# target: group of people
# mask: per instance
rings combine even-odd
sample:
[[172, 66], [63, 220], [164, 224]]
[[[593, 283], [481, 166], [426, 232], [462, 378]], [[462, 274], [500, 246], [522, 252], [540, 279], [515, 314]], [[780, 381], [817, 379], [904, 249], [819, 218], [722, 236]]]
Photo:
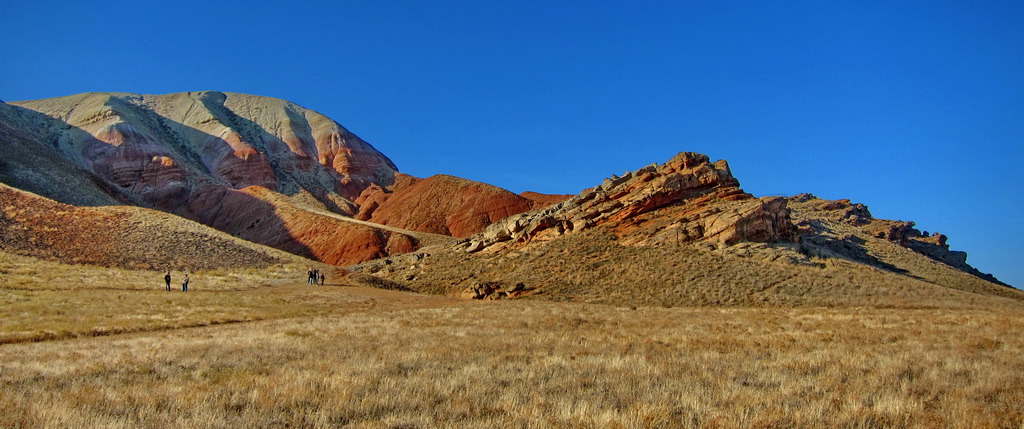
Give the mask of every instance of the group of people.
[[309, 267], [308, 274], [307, 284], [314, 285], [324, 285], [325, 279], [326, 278], [325, 274], [318, 269], [310, 268]]
[[[326, 275], [318, 269], [310, 268], [308, 271], [308, 284], [313, 285], [324, 285], [325, 283]], [[164, 277], [166, 291], [171, 291], [171, 282], [172, 280], [171, 271], [167, 271]], [[190, 280], [189, 276], [186, 272], [182, 280], [182, 291], [187, 293]]]
[[[170, 270], [169, 272], [168, 270], [164, 277], [166, 287], [166, 291], [171, 291], [171, 281], [172, 279]], [[190, 280], [188, 274], [186, 273], [182, 280], [182, 291], [187, 293], [188, 289], [188, 285]]]

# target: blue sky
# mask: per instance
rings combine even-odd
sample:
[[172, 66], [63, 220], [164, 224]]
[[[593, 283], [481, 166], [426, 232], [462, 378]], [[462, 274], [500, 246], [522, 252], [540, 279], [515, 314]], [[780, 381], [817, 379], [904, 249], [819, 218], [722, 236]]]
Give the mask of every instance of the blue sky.
[[461, 2], [368, 1], [364, 2], [9, 2], [0, 8], [0, 99], [9, 101], [53, 97], [91, 91], [117, 91], [156, 94], [205, 89], [280, 97], [332, 117], [389, 156], [403, 172], [424, 177], [442, 172], [498, 185], [517, 192], [577, 193], [608, 176], [666, 160], [678, 151], [693, 151], [728, 160], [744, 188], [755, 195], [811, 193], [830, 199], [848, 198], [868, 205], [876, 217], [916, 221], [920, 229], [946, 233], [952, 249], [968, 251], [972, 265], [1018, 287], [1024, 285], [1022, 210], [1024, 143], [1024, 2], [819, 2]]

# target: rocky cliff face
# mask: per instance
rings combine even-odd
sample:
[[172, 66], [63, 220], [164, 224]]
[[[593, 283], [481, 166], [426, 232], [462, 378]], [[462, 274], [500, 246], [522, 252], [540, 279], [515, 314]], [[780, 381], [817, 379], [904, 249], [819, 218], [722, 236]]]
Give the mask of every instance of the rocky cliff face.
[[845, 200], [829, 201], [808, 195], [756, 198], [742, 191], [725, 161], [711, 162], [706, 155], [684, 152], [663, 164], [612, 177], [599, 186], [545, 208], [512, 215], [457, 243], [426, 247], [406, 255], [394, 256], [349, 267], [352, 271], [374, 276], [395, 287], [476, 299], [514, 299], [532, 297], [616, 304], [745, 306], [778, 305], [904, 305], [907, 298], [935, 294], [963, 293], [958, 299], [987, 294], [1020, 301], [1024, 295], [967, 265], [965, 253], [948, 250], [945, 236], [918, 231], [912, 222], [875, 219], [866, 206]]
[[467, 251], [495, 250], [512, 245], [547, 239], [596, 227], [611, 228], [623, 243], [644, 245], [669, 241], [682, 242], [706, 242], [728, 246], [742, 240], [764, 242], [783, 240], [792, 241], [796, 237], [789, 219], [785, 200], [780, 198], [755, 198], [739, 189], [739, 183], [732, 175], [725, 161], [710, 162], [707, 156], [684, 151], [662, 165], [652, 165], [636, 171], [606, 179], [603, 184], [574, 197], [544, 209], [507, 217], [469, 239], [464, 246]]

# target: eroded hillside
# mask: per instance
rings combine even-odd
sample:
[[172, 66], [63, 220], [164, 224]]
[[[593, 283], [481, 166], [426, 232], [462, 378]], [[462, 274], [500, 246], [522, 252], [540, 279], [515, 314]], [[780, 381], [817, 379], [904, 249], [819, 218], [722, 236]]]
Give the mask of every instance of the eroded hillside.
[[303, 262], [302, 258], [240, 239], [179, 217], [153, 210], [128, 206], [78, 207], [60, 203], [0, 184], [0, 251], [70, 264], [77, 264], [147, 270], [179, 269], [194, 270], [245, 268], [262, 268], [275, 264]]
[[828, 201], [809, 196], [756, 198], [742, 191], [724, 161], [712, 163], [705, 155], [682, 153], [665, 163], [608, 179], [603, 184], [550, 207], [510, 216], [453, 246], [426, 248], [412, 254], [358, 265], [352, 268], [425, 292], [491, 299], [528, 297], [631, 305], [830, 306], [985, 306], [993, 296], [1016, 301], [1024, 300], [1024, 293], [966, 265], [966, 254], [949, 250], [943, 235], [930, 235], [914, 229], [912, 223], [872, 218], [866, 207], [846, 201]]
[[[280, 99], [241, 94], [208, 91], [157, 95], [94, 93], [0, 105], [0, 141], [7, 156], [0, 162], [2, 182], [74, 206], [128, 204], [165, 211], [196, 221], [244, 239], [331, 264], [348, 264], [415, 250], [419, 245], [419, 233], [463, 236], [478, 232], [496, 219], [536, 207], [534, 201], [496, 187], [448, 176], [420, 179], [398, 174], [395, 165], [384, 155], [334, 121], [314, 111]], [[334, 215], [373, 221], [385, 227], [363, 222], [348, 222]]]

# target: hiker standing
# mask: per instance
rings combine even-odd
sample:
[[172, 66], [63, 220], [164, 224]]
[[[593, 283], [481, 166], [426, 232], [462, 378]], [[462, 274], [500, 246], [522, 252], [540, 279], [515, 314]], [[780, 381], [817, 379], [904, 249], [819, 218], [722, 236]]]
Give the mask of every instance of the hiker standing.
[[325, 275], [322, 271], [319, 275], [319, 285], [324, 285], [325, 281]]
[[166, 285], [166, 291], [170, 291], [171, 289], [170, 282], [171, 284], [171, 275], [170, 271], [167, 271], [166, 276], [165, 274], [164, 278]]
[[307, 275], [307, 284], [311, 285], [313, 282], [313, 280], [314, 272], [312, 267], [311, 266], [308, 270]]
[[183, 279], [182, 284], [182, 290], [183, 292], [187, 292], [188, 291], [188, 287], [189, 279], [188, 274], [186, 274]]

